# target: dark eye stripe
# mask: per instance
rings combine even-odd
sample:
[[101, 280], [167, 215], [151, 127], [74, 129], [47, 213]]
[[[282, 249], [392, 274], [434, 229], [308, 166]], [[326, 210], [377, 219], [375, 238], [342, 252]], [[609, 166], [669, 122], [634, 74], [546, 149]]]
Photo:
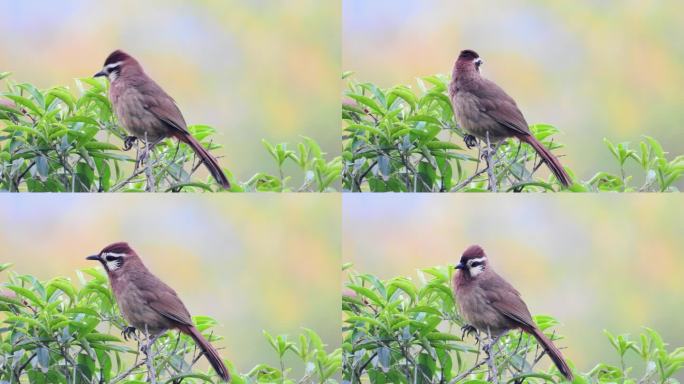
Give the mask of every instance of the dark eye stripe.
[[470, 266], [472, 268], [477, 267], [483, 264], [482, 260], [477, 262], [473, 262]]
[[108, 255], [110, 256], [106, 256], [106, 260], [109, 262], [115, 261], [121, 258], [119, 257], [114, 256]]

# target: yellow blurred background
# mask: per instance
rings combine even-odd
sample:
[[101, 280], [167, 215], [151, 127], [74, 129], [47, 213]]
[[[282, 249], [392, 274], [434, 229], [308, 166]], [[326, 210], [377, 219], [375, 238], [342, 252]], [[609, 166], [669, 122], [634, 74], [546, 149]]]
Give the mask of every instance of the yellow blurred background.
[[[226, 338], [217, 345], [226, 348], [220, 354], [234, 363], [239, 371], [245, 373], [259, 363], [277, 364], [277, 355], [262, 335], [262, 329], [274, 334], [289, 334], [295, 341], [304, 326], [317, 331], [330, 350], [340, 346], [339, 315], [340, 311], [339, 280], [341, 224], [339, 195], [266, 195], [218, 196], [180, 195], [60, 196], [35, 194], [0, 198], [0, 262], [13, 262], [13, 272], [38, 276], [42, 281], [63, 275], [78, 283], [75, 270], [99, 265], [83, 258], [100, 251], [104, 246], [116, 241], [128, 241], [152, 272], [177, 291], [192, 315], [207, 315], [216, 318], [219, 324], [213, 332]], [[0, 281], [5, 281], [7, 272], [3, 272]]]
[[216, 152], [225, 158], [220, 162], [242, 182], [259, 172], [277, 173], [277, 167], [261, 143], [263, 138], [273, 143], [286, 142], [293, 148], [302, 135], [314, 138], [331, 157], [340, 154], [338, 89], [340, 68], [340, 29], [341, 11], [338, 1], [233, 0], [170, 1], [166, 0], [133, 1], [74, 0], [54, 1], [30, 0], [0, 0], [0, 70], [13, 72], [12, 81], [33, 83], [41, 89], [64, 84], [77, 94], [74, 78], [88, 77], [99, 71], [110, 51], [121, 48], [140, 60], [147, 73], [175, 98], [188, 123], [212, 125], [218, 132], [214, 140], [225, 147]]
[[453, 0], [343, 0], [343, 70], [355, 72], [353, 80], [373, 82], [385, 88], [403, 83], [417, 89], [415, 78], [436, 74], [450, 75], [457, 55], [463, 49], [474, 49], [484, 58], [483, 75], [499, 84], [516, 100], [529, 123], [549, 123], [562, 130], [555, 140], [567, 145], [558, 152], [564, 155], [562, 163], [573, 170], [580, 179], [588, 181], [598, 170], [619, 174], [618, 166], [603, 143], [604, 136], [613, 142], [638, 142], [643, 134], [657, 138], [672, 155], [684, 154], [684, 141], [681, 134], [684, 123], [684, 48], [681, 38], [684, 34], [684, 2], [679, 0], [647, 1], [606, 1], [590, 0], [568, 1], [515, 0], [509, 1]]
[[669, 351], [684, 345], [681, 316], [684, 299], [684, 236], [684, 198], [680, 195], [642, 195], [611, 196], [598, 195], [554, 196], [473, 195], [465, 199], [461, 196], [390, 195], [374, 196], [344, 195], [343, 200], [343, 262], [353, 262], [355, 271], [374, 274], [383, 279], [404, 275], [418, 282], [416, 271], [423, 267], [456, 265], [464, 249], [473, 244], [480, 244], [488, 254], [493, 268], [519, 290], [532, 313], [552, 315], [562, 323], [555, 330], [566, 337], [559, 344], [568, 348], [562, 353], [572, 360], [580, 371], [587, 372], [597, 363], [619, 364], [619, 358], [603, 334], [604, 328], [614, 334], [630, 333], [633, 341], [644, 326], [657, 329], [669, 345]]

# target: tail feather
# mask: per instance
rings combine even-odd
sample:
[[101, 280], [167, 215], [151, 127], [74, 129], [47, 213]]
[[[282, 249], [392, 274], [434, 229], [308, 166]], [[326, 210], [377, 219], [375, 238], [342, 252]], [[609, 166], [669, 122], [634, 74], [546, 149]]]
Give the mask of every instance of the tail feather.
[[568, 381], [573, 381], [574, 377], [571, 370], [564, 359], [560, 351], [546, 335], [539, 329], [535, 327], [536, 328], [530, 329], [526, 329], [526, 331], [534, 336], [538, 342], [549, 356], [555, 365], [561, 373], [565, 376]]
[[200, 158], [215, 180], [225, 189], [229, 189], [231, 186], [226, 176], [222, 170], [216, 158], [211, 155], [196, 139], [186, 132], [185, 134], [178, 135], [178, 139], [189, 145]]
[[218, 352], [202, 335], [196, 327], [192, 326], [184, 326], [179, 328], [180, 331], [189, 335], [190, 335], [203, 352], [209, 362], [218, 375], [226, 382], [229, 382], [231, 378], [229, 373]]
[[572, 181], [560, 162], [541, 142], [531, 135], [519, 136], [520, 140], [529, 144], [530, 144], [541, 157], [563, 186], [567, 187], [571, 185]]

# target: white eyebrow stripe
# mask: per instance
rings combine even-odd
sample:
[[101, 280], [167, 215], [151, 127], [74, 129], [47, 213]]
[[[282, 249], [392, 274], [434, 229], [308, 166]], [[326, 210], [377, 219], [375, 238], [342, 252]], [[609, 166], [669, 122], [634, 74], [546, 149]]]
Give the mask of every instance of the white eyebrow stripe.
[[105, 258], [109, 256], [118, 257], [123, 257], [127, 254], [123, 253], [104, 253], [103, 255]]
[[119, 67], [123, 62], [124, 61], [120, 61], [118, 62], [112, 63], [105, 66], [104, 68], [107, 69], [113, 69]]
[[471, 265], [477, 262], [482, 262], [487, 258], [485, 257], [480, 257], [482, 258], [477, 258], [468, 260], [468, 265]]

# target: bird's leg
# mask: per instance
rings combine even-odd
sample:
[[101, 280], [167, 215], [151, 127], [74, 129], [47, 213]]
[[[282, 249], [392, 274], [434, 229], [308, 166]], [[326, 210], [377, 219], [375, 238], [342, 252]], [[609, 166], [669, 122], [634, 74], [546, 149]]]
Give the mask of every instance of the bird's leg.
[[145, 173], [147, 181], [146, 192], [154, 192], [155, 186], [154, 178], [152, 170], [152, 162], [147, 161], [150, 153], [155, 146], [161, 142], [164, 138], [162, 137], [158, 139], [151, 143], [147, 139], [147, 134], [146, 132], [145, 137], [144, 160], [141, 158], [140, 162], [145, 161]]
[[148, 158], [150, 153], [157, 144], [158, 144], [165, 139], [163, 137], [154, 141], [150, 143], [147, 138], [147, 133], [145, 133], [144, 144], [142, 152], [138, 158], [138, 164], [142, 165], [143, 163], [147, 161]]
[[483, 155], [485, 158], [487, 165], [487, 171], [489, 182], [489, 187], [492, 192], [497, 192], [497, 187], [495, 178], [494, 174], [493, 159], [494, 150], [491, 145], [489, 134], [489, 130], [486, 133], [486, 147]]
[[137, 137], [133, 136], [127, 136], [124, 140], [123, 152], [124, 151], [129, 151], [133, 146], [137, 140]]
[[476, 137], [472, 135], [468, 134], [465, 134], [463, 137], [464, 142], [466, 145], [468, 149], [470, 149], [476, 146], [477, 146], [478, 142]]
[[137, 331], [135, 327], [128, 326], [123, 329], [121, 333], [125, 341], [128, 341], [129, 338], [135, 338], [137, 339], [136, 331]]

